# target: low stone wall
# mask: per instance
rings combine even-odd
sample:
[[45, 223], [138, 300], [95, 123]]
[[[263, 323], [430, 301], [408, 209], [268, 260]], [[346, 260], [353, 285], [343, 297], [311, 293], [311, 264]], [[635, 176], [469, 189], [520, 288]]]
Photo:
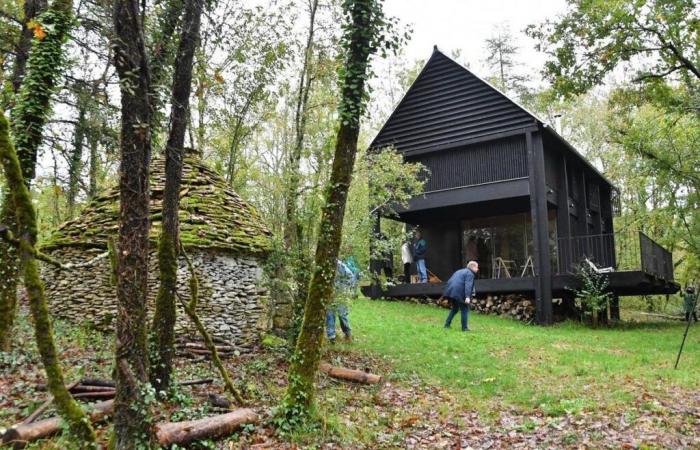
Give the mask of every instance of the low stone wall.
[[[262, 270], [258, 261], [250, 257], [234, 257], [224, 252], [197, 250], [191, 250], [189, 254], [200, 282], [198, 314], [210, 333], [215, 337], [237, 347], [242, 351], [250, 350], [259, 337], [268, 327], [268, 313], [269, 303], [266, 289], [260, 283]], [[86, 322], [103, 330], [114, 327], [113, 320], [116, 314], [116, 290], [111, 282], [109, 262], [106, 257], [87, 267], [60, 269], [45, 265], [42, 270], [51, 312], [56, 316], [75, 322]], [[100, 254], [103, 250], [65, 247], [50, 253], [63, 263], [83, 263]], [[153, 306], [158, 288], [157, 256], [153, 252], [150, 257], [149, 302], [149, 317], [153, 312]], [[196, 330], [178, 303], [177, 335], [194, 339], [198, 338]], [[189, 273], [185, 259], [180, 257], [178, 273], [178, 292], [184, 299], [189, 300]]]

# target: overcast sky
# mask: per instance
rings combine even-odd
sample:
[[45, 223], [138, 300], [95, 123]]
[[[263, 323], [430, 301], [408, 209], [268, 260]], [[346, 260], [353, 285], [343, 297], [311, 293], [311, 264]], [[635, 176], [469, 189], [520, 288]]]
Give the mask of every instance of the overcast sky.
[[527, 25], [541, 22], [564, 12], [566, 4], [565, 0], [392, 0], [385, 0], [385, 10], [388, 15], [397, 17], [405, 24], [411, 24], [413, 28], [413, 35], [405, 50], [408, 60], [426, 59], [430, 56], [434, 44], [447, 55], [457, 48], [461, 50], [460, 62], [467, 63], [479, 75], [484, 76], [484, 41], [493, 34], [495, 28], [503, 24], [509, 25], [512, 32], [517, 39], [520, 50], [520, 61], [536, 73], [544, 60], [533, 48], [533, 42], [521, 32]]

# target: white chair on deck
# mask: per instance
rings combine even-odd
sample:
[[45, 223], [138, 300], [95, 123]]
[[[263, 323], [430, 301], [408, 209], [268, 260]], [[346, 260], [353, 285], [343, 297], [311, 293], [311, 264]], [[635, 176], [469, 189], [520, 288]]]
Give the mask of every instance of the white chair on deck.
[[609, 273], [615, 272], [615, 268], [611, 266], [609, 267], [605, 267], [603, 268], [599, 267], [587, 257], [584, 257], [585, 261], [591, 269], [593, 271], [598, 274]]

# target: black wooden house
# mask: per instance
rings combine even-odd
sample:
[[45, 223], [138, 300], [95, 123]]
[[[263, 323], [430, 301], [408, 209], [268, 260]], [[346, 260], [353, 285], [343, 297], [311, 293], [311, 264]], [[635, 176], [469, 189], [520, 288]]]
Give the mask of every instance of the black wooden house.
[[[605, 177], [552, 128], [533, 114], [436, 48], [419, 75], [371, 144], [374, 151], [391, 145], [404, 155], [405, 160], [422, 162], [430, 171], [424, 194], [412, 199], [407, 207], [391, 218], [421, 229], [428, 243], [427, 263], [428, 269], [444, 281], [471, 258], [477, 260], [481, 267], [476, 286], [478, 294], [522, 293], [535, 298], [537, 323], [546, 324], [553, 322], [553, 298], [571, 298], [571, 288], [577, 285], [576, 268], [578, 264], [592, 264], [600, 270], [609, 271], [610, 288], [615, 296], [674, 293], [679, 289], [674, 281], [671, 254], [640, 232], [614, 232], [613, 218], [619, 210], [616, 189]], [[445, 285], [441, 283], [392, 285], [383, 292], [374, 287], [373, 296], [439, 296]], [[620, 315], [614, 306], [612, 316]]]

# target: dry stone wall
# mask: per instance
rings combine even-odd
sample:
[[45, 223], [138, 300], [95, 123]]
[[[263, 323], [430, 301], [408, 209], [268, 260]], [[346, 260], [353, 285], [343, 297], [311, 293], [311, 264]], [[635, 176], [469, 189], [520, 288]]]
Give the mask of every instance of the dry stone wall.
[[[242, 351], [250, 350], [261, 334], [268, 329], [269, 315], [268, 291], [261, 285], [262, 270], [258, 260], [252, 257], [235, 257], [225, 252], [209, 250], [189, 250], [200, 284], [200, 293], [198, 313], [203, 323], [215, 338], [235, 346]], [[109, 261], [106, 257], [89, 266], [70, 269], [61, 269], [45, 266], [43, 272], [50, 309], [54, 315], [75, 322], [88, 323], [101, 329], [111, 330], [116, 312], [116, 291], [111, 281]], [[65, 247], [53, 250], [52, 255], [64, 263], [85, 263], [105, 250]], [[151, 315], [158, 288], [157, 257], [152, 252], [150, 260], [149, 297], [149, 312]], [[179, 304], [176, 332], [179, 336], [194, 339], [198, 338], [196, 331]], [[180, 257], [178, 273], [178, 294], [189, 301], [189, 273], [185, 259]]]

